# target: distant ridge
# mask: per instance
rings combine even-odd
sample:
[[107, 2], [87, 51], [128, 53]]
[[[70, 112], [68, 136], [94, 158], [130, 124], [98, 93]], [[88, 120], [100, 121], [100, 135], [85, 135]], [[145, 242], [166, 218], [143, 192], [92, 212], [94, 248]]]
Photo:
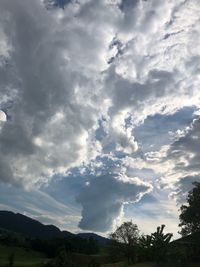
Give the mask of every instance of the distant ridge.
[[53, 225], [44, 225], [36, 220], [26, 216], [19, 213], [15, 213], [10, 211], [0, 211], [0, 227], [10, 231], [23, 234], [29, 236], [29, 237], [46, 239], [57, 238], [66, 237], [64, 236], [73, 235], [69, 232], [61, 232], [60, 229]]
[[98, 241], [101, 244], [105, 244], [109, 242], [109, 239], [103, 237], [93, 233], [81, 233], [77, 234], [77, 235], [67, 231], [62, 231], [57, 227], [53, 225], [45, 225], [36, 220], [22, 214], [9, 211], [0, 211], [0, 228], [1, 228], [27, 236], [33, 238], [45, 239], [62, 238], [66, 238], [70, 236], [78, 236], [82, 238], [89, 238], [91, 237]]
[[76, 235], [82, 238], [86, 238], [86, 239], [91, 237], [98, 241], [100, 244], [104, 245], [108, 244], [109, 240], [110, 239], [101, 236], [94, 233], [79, 233]]

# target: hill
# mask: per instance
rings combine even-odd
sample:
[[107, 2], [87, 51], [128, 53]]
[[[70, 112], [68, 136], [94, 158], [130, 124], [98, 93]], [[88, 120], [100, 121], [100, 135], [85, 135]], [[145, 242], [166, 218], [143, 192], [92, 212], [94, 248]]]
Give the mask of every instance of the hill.
[[82, 238], [87, 238], [87, 239], [91, 237], [97, 241], [99, 242], [97, 243], [104, 245], [108, 244], [109, 240], [109, 239], [98, 235], [94, 233], [79, 233], [76, 235]]
[[23, 215], [19, 213], [15, 213], [10, 211], [0, 211], [0, 228], [1, 228], [17, 233], [19, 233], [32, 238], [47, 239], [58, 238], [62, 238], [73, 237], [77, 236], [82, 238], [87, 239], [91, 237], [98, 241], [98, 243], [103, 245], [105, 244], [110, 240], [93, 233], [83, 233], [77, 234], [77, 235], [67, 231], [62, 231], [57, 227], [53, 225], [45, 225], [36, 220], [33, 219], [27, 216]]
[[30, 237], [36, 238], [47, 239], [56, 238], [60, 238], [65, 237], [69, 235], [73, 235], [69, 232], [64, 231], [66, 232], [63, 233], [60, 229], [53, 225], [44, 225], [41, 223], [35, 220], [24, 215], [18, 213], [14, 213], [10, 211], [0, 211], [0, 228], [6, 229], [14, 232], [23, 234]]

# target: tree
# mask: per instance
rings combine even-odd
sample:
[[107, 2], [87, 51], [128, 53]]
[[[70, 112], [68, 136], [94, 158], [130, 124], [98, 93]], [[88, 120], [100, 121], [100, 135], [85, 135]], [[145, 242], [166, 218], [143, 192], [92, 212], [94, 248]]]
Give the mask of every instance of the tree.
[[61, 267], [68, 266], [68, 259], [67, 254], [65, 248], [66, 247], [60, 247], [58, 250], [57, 255], [55, 259], [55, 264], [57, 267]]
[[193, 183], [194, 187], [188, 194], [187, 199], [187, 205], [182, 205], [180, 209], [181, 211], [181, 213], [179, 217], [180, 221], [180, 222], [179, 226], [183, 228], [181, 230], [180, 232], [182, 235], [183, 236], [200, 231], [200, 182], [195, 182]]
[[152, 250], [153, 246], [152, 242], [153, 238], [152, 240], [152, 235], [142, 235], [139, 240], [140, 256], [142, 259], [143, 260], [148, 260], [146, 261], [152, 260]]
[[172, 234], [170, 233], [164, 234], [163, 230], [164, 232], [165, 225], [158, 226], [156, 231], [150, 235], [145, 235], [141, 236], [139, 241], [140, 255], [141, 256], [143, 260], [155, 260], [157, 264], [158, 267], [160, 262], [160, 261], [165, 259], [166, 258], [166, 254], [170, 240], [171, 240]]
[[87, 243], [86, 254], [90, 254], [90, 255], [94, 254], [98, 254], [99, 250], [98, 241], [93, 238], [94, 237], [90, 237], [87, 239]]
[[154, 253], [154, 257], [156, 261], [157, 265], [158, 267], [160, 263], [160, 261], [165, 259], [165, 257], [169, 243], [173, 235], [173, 234], [170, 233], [164, 234], [163, 231], [165, 227], [165, 225], [161, 225], [161, 227], [157, 227], [157, 231], [156, 232], [151, 234], [152, 238], [152, 245]]
[[127, 259], [129, 264], [135, 260], [136, 247], [138, 243], [139, 237], [139, 231], [137, 225], [132, 223], [130, 220], [129, 222], [125, 222], [120, 226], [116, 229], [116, 231], [110, 234], [110, 237], [115, 245], [115, 249], [118, 248], [119, 253], [121, 252]]

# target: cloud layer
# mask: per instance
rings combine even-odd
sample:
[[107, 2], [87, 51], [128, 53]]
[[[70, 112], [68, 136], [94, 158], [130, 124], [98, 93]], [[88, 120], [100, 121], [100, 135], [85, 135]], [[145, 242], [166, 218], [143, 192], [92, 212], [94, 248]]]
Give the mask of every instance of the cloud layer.
[[[171, 188], [169, 194], [175, 196], [184, 185], [186, 180], [190, 181], [199, 178], [199, 128], [200, 78], [199, 15], [200, 9], [198, 0], [161, 1], [157, 0], [142, 1], [116, 0], [44, 1], [40, 0], [1, 0], [0, 5], [0, 176], [1, 182], [34, 190], [50, 185], [55, 176], [66, 178], [78, 167], [80, 175], [88, 175], [88, 186], [82, 186], [77, 194], [83, 209], [80, 228], [103, 231], [111, 227], [123, 208], [124, 202], [132, 203], [139, 200], [141, 196], [151, 188]], [[149, 122], [156, 126], [162, 124], [162, 130], [150, 127]], [[182, 110], [187, 110], [187, 120], [183, 119]], [[133, 178], [140, 172], [140, 176], [135, 184]], [[126, 180], [120, 180], [121, 175], [125, 175]], [[98, 207], [99, 216], [97, 216], [95, 207]], [[172, 122], [165, 125], [167, 119]], [[149, 131], [144, 135], [145, 129]]]

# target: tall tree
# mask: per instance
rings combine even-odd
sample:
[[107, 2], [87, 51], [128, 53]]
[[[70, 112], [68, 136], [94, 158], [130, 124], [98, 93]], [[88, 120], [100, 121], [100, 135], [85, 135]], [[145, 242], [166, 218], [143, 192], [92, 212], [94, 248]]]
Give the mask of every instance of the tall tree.
[[125, 222], [120, 226], [116, 229], [116, 231], [110, 234], [110, 238], [115, 242], [115, 248], [119, 247], [118, 248], [119, 250], [126, 258], [127, 256], [128, 264], [129, 264], [134, 261], [136, 249], [136, 245], [138, 244], [139, 236], [139, 231], [137, 225], [132, 223], [132, 221], [128, 221], [130, 222]]
[[181, 230], [180, 232], [182, 235], [183, 236], [200, 231], [200, 182], [195, 182], [193, 183], [194, 187], [188, 194], [187, 199], [187, 205], [182, 205], [180, 211], [181, 209], [181, 213], [179, 217], [180, 218], [180, 222], [179, 226], [183, 228]]
[[167, 251], [168, 245], [173, 235], [173, 234], [170, 233], [164, 234], [163, 230], [164, 232], [165, 225], [161, 225], [161, 226], [157, 227], [157, 231], [156, 232], [151, 234], [152, 238], [152, 244], [154, 252], [154, 257], [156, 261], [158, 267], [160, 266], [160, 261], [164, 260]]

